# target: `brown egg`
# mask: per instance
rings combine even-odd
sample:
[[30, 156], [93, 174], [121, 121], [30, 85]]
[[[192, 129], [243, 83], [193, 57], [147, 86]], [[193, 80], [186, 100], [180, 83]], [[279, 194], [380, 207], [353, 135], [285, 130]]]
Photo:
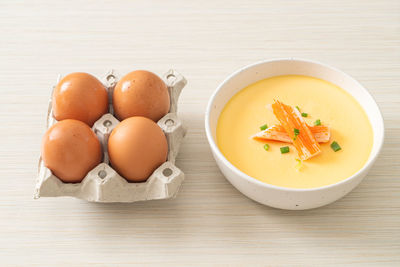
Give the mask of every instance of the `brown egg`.
[[68, 183], [76, 183], [81, 182], [88, 172], [98, 165], [102, 159], [102, 152], [101, 145], [95, 134], [88, 125], [80, 121], [68, 119], [59, 122], [50, 127], [45, 134], [42, 141], [42, 158], [45, 166], [49, 168], [55, 176], [56, 176], [62, 181]]
[[153, 172], [157, 168], [167, 160], [168, 146], [166, 138], [161, 128], [156, 123], [149, 119], [144, 117], [135, 116], [122, 121], [112, 132], [108, 141], [108, 151], [112, 167], [122, 176], [127, 180], [133, 182], [141, 182], [146, 181]]
[[52, 100], [52, 105], [54, 118], [59, 121], [66, 119], [75, 119], [84, 122], [90, 126], [104, 114], [108, 112], [108, 94], [106, 89], [102, 83], [95, 77], [86, 73], [71, 73], [64, 77], [57, 85], [54, 90]]
[[114, 90], [113, 97], [113, 105], [115, 113], [118, 119], [122, 120], [134, 116], [143, 116], [151, 119], [156, 122], [169, 112], [170, 104], [170, 98], [167, 87], [163, 80], [153, 73], [145, 70], [137, 70], [129, 73], [122, 78], [117, 84]]

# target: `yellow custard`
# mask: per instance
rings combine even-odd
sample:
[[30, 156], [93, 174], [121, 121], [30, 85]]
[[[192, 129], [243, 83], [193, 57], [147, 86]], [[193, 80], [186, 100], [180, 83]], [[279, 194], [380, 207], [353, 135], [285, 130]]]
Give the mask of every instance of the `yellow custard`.
[[[314, 188], [336, 183], [347, 178], [360, 170], [367, 160], [371, 151], [373, 142], [373, 133], [371, 125], [365, 112], [356, 100], [348, 93], [339, 87], [329, 82], [309, 76], [291, 75], [273, 77], [259, 81], [243, 89], [231, 98], [222, 111], [218, 121], [217, 130], [217, 143], [220, 150], [227, 159], [241, 171], [263, 182], [273, 185], [292, 188]], [[331, 138], [329, 143], [320, 144], [322, 152], [318, 155], [303, 162], [301, 168], [296, 168], [298, 155], [292, 144], [269, 141], [257, 141], [250, 137], [260, 131], [260, 126], [265, 124], [269, 126], [279, 123], [271, 110], [267, 108], [267, 104], [272, 104], [275, 98], [289, 105], [300, 107], [301, 111], [309, 114], [305, 119], [309, 125], [313, 125], [315, 120], [320, 119], [322, 125], [331, 126]], [[333, 140], [338, 142], [342, 149], [336, 153], [329, 147]], [[291, 151], [286, 154], [280, 154], [280, 147], [289, 145]], [[267, 152], [264, 148], [264, 143], [268, 143], [270, 147]]]

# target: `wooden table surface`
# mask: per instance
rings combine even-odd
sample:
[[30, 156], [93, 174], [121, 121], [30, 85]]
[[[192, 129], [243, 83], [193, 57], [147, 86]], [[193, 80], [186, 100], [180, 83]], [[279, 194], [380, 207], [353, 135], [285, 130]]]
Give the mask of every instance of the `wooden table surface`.
[[[371, 1], [200, 1], [86, 1], [3, 1], [0, 5], [0, 117], [2, 124], [0, 134], [0, 266], [85, 266], [90, 263], [100, 266], [116, 266], [133, 264], [182, 265], [220, 264], [249, 266], [262, 265], [322, 266], [344, 264], [349, 265], [400, 266], [400, 4], [399, 0]], [[219, 83], [236, 69], [259, 60], [279, 57], [298, 57], [321, 61], [337, 67], [353, 76], [367, 87], [380, 106], [385, 120], [386, 132], [385, 144], [378, 160], [362, 184], [346, 197], [326, 207], [305, 211], [288, 211], [273, 209], [254, 202], [242, 195], [225, 180], [213, 160], [204, 132], [204, 114], [208, 98]], [[130, 204], [96, 204], [70, 198], [43, 198], [33, 201], [33, 195], [41, 138], [45, 130], [45, 117], [48, 99], [57, 75], [84, 70], [100, 77], [112, 68], [123, 74], [135, 69], [146, 69], [162, 74], [170, 68], [180, 71], [189, 80], [179, 102], [180, 115], [189, 129], [176, 163], [187, 175], [177, 199]]]

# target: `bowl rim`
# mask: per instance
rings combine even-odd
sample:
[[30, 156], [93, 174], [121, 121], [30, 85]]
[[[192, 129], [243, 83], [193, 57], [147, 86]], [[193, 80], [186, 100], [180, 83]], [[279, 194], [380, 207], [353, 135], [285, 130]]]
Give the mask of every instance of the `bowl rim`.
[[[205, 126], [206, 136], [212, 151], [218, 159], [238, 176], [250, 183], [255, 184], [264, 188], [293, 192], [313, 192], [337, 187], [350, 182], [365, 172], [373, 165], [381, 151], [384, 141], [385, 131], [382, 113], [375, 99], [363, 85], [351, 76], [337, 68], [330, 66], [330, 65], [313, 60], [289, 57], [290, 58], [277, 58], [257, 61], [257, 62], [242, 67], [231, 74], [222, 81], [214, 91], [209, 100], [206, 108], [205, 117]], [[363, 166], [362, 168], [352, 175], [338, 182], [323, 186], [311, 188], [294, 188], [278, 186], [259, 181], [259, 180], [241, 171], [228, 160], [225, 157], [219, 149], [211, 133], [210, 124], [210, 115], [214, 101], [221, 88], [234, 77], [238, 75], [242, 72], [250, 68], [260, 65], [280, 61], [302, 62], [316, 64], [334, 71], [352, 80], [362, 88], [376, 106], [378, 111], [379, 125], [374, 125], [377, 129], [382, 131], [382, 135], [380, 139], [376, 140], [377, 148], [376, 154], [369, 158]], [[358, 99], [355, 100], [359, 103]]]

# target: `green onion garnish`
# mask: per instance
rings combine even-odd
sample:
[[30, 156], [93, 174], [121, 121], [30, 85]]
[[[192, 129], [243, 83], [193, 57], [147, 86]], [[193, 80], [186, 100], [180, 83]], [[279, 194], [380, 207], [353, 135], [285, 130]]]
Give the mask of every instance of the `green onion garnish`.
[[301, 113], [302, 117], [308, 117], [308, 113], [303, 113], [305, 112]]
[[299, 159], [295, 159], [297, 163], [295, 167], [297, 171], [300, 171], [302, 166], [302, 161]]
[[320, 119], [317, 119], [314, 123], [315, 126], [320, 126], [321, 124], [321, 123]]
[[284, 154], [289, 152], [290, 151], [289, 146], [284, 146], [286, 147], [280, 147], [281, 154]]
[[300, 112], [300, 108], [297, 106], [295, 106], [298, 111]]
[[268, 151], [270, 147], [267, 143], [266, 145], [265, 143], [264, 148], [267, 152]]
[[294, 128], [294, 136], [293, 140], [297, 140], [296, 139], [300, 132], [299, 129]]
[[331, 146], [332, 149], [336, 152], [340, 150], [341, 150], [341, 148], [339, 144], [335, 141], [333, 142], [332, 142], [330, 146]]
[[261, 128], [259, 129], [264, 130], [268, 128], [268, 126], [269, 125], [265, 124], [259, 127]]

